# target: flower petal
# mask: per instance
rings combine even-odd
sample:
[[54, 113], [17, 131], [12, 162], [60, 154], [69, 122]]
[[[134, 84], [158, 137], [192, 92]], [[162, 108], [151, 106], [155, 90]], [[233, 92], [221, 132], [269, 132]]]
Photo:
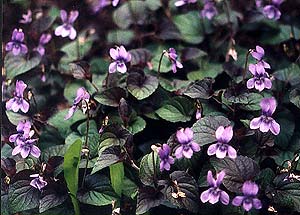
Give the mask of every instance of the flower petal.
[[217, 144], [213, 144], [208, 147], [207, 154], [210, 156], [216, 154], [216, 151], [218, 147]]
[[274, 120], [272, 120], [271, 123], [270, 130], [274, 135], [278, 135], [280, 132], [280, 125]]
[[200, 199], [202, 203], [207, 203], [205, 202], [209, 201], [210, 197], [210, 189], [207, 190], [201, 193]]
[[227, 149], [228, 155], [229, 158], [234, 159], [237, 157], [237, 152], [236, 151], [232, 146], [228, 145], [228, 151]]
[[221, 191], [220, 194], [220, 200], [222, 204], [227, 205], [229, 204], [229, 196], [225, 191]]
[[244, 196], [236, 196], [232, 201], [232, 205], [236, 206], [240, 206], [242, 203], [244, 199]]
[[258, 129], [259, 128], [261, 123], [262, 123], [262, 117], [256, 117], [258, 118], [253, 118], [250, 122], [250, 128], [253, 129]]

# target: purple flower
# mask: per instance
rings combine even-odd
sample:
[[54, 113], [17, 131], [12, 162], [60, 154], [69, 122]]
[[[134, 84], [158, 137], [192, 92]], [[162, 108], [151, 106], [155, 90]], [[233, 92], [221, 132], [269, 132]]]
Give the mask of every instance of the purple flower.
[[7, 43], [5, 48], [7, 52], [8, 51], [12, 51], [13, 55], [17, 56], [18, 55], [21, 53], [21, 54], [25, 54], [29, 51], [28, 50], [27, 46], [23, 43], [24, 39], [24, 32], [23, 34], [22, 29], [16, 30], [18, 29], [14, 29], [14, 30], [12, 34], [11, 41]]
[[200, 13], [201, 15], [201, 17], [205, 18], [205, 17], [210, 20], [215, 16], [219, 13], [218, 12], [214, 4], [211, 0], [205, 0], [204, 2], [204, 6]]
[[179, 0], [175, 2], [175, 6], [178, 7], [182, 6], [186, 4], [196, 3], [198, 1], [196, 0]]
[[47, 184], [47, 183], [43, 178], [43, 177], [38, 174], [33, 174], [29, 176], [34, 178], [36, 179], [33, 179], [30, 183], [30, 185], [40, 190], [41, 191]]
[[196, 112], [195, 117], [197, 120], [201, 119], [202, 115], [201, 110], [197, 109]]
[[216, 157], [219, 158], [225, 158], [228, 153], [228, 157], [234, 159], [237, 157], [237, 153], [235, 149], [227, 143], [232, 139], [233, 135], [233, 131], [232, 126], [227, 126], [225, 129], [223, 126], [219, 126], [215, 133], [216, 138], [218, 142], [209, 146], [207, 153], [208, 155], [212, 155], [216, 154]]
[[177, 68], [183, 68], [183, 65], [177, 60], [178, 56], [175, 49], [173, 48], [169, 48], [169, 51], [167, 52], [165, 52], [168, 58], [172, 64], [172, 69], [173, 73], [176, 73], [177, 72]]
[[281, 14], [281, 13], [279, 9], [280, 4], [284, 1], [282, 0], [272, 0], [272, 4], [267, 5], [263, 8], [263, 12], [264, 16], [268, 18], [268, 19], [272, 19], [277, 20], [280, 18]]
[[263, 3], [262, 1], [264, 0], [256, 0], [255, 3], [257, 8], [260, 9], [262, 7]]
[[249, 71], [252, 73], [253, 77], [247, 81], [247, 88], [250, 89], [254, 88], [260, 91], [260, 92], [265, 89], [263, 88], [271, 89], [272, 85], [272, 83], [270, 79], [269, 80], [269, 75], [266, 71], [259, 69], [263, 67], [255, 65], [254, 64], [250, 64], [249, 67]]
[[23, 137], [25, 138], [29, 138], [30, 134], [31, 125], [30, 121], [26, 120], [22, 120], [21, 122], [20, 120], [17, 126], [17, 133], [15, 134], [10, 135], [9, 140], [9, 142], [15, 143], [16, 142], [18, 144], [22, 142], [23, 141]]
[[242, 191], [244, 195], [242, 196], [237, 196], [233, 199], [232, 204], [235, 206], [239, 206], [242, 204], [243, 204], [243, 208], [247, 211], [249, 211], [253, 206], [255, 209], [259, 209], [262, 208], [262, 204], [260, 200], [257, 198], [256, 197], [257, 194], [259, 189], [256, 183], [249, 181], [245, 181], [242, 188]]
[[93, 1], [91, 7], [91, 8], [93, 11], [95, 13], [107, 6], [110, 5], [111, 1], [109, 0], [95, 0], [97, 1]]
[[208, 203], [214, 204], [218, 202], [220, 200], [222, 204], [227, 205], [229, 204], [229, 195], [224, 191], [219, 188], [225, 175], [225, 172], [223, 171], [219, 172], [216, 176], [216, 180], [212, 175], [212, 173], [209, 169], [207, 176], [207, 181], [210, 187], [209, 189], [201, 193], [201, 194], [200, 198], [203, 203], [210, 202]]
[[170, 170], [170, 165], [173, 164], [174, 164], [174, 160], [173, 157], [170, 156], [171, 150], [169, 146], [170, 145], [164, 144], [163, 145], [163, 146], [159, 148], [158, 154], [161, 161], [160, 164], [160, 171], [163, 171], [164, 169], [168, 171]]
[[27, 85], [21, 80], [17, 80], [16, 82], [16, 86], [14, 94], [14, 98], [12, 98], [6, 102], [6, 108], [7, 110], [11, 110], [14, 112], [18, 112], [20, 108], [22, 112], [27, 113], [29, 109], [29, 103], [24, 99], [23, 95], [25, 88], [26, 90]]
[[37, 46], [34, 50], [38, 52], [39, 52], [39, 53], [42, 57], [45, 53], [45, 46], [44, 48], [45, 44], [46, 44], [50, 41], [52, 37], [51, 34], [42, 34], [39, 40], [39, 43], [38, 48]]
[[39, 158], [37, 157], [39, 157], [41, 153], [40, 149], [36, 146], [33, 144], [39, 139], [30, 139], [34, 133], [35, 132], [31, 132], [31, 135], [28, 137], [23, 136], [18, 138], [17, 141], [17, 146], [13, 149], [12, 154], [12, 155], [16, 155], [20, 153], [23, 159], [29, 156], [30, 153], [33, 157]]
[[68, 113], [65, 117], [64, 119], [66, 120], [72, 117], [75, 111], [80, 107], [83, 109], [84, 112], [84, 114], [88, 107], [88, 105], [87, 107], [90, 97], [90, 96], [86, 89], [83, 87], [82, 87], [78, 89], [77, 92], [76, 98], [74, 99], [72, 107], [69, 109]]
[[117, 71], [121, 73], [126, 73], [127, 69], [125, 62], [126, 63], [127, 63], [131, 61], [131, 54], [125, 50], [124, 46], [119, 46], [121, 47], [111, 48], [110, 51], [110, 56], [113, 58], [114, 62], [112, 62], [109, 66], [109, 73], [114, 73]]
[[112, 0], [112, 6], [116, 7], [118, 5], [119, 1], [120, 0]]
[[75, 39], [77, 35], [76, 31], [73, 26], [73, 24], [77, 18], [79, 14], [80, 13], [76, 10], [77, 11], [70, 11], [69, 17], [65, 10], [61, 10], [60, 13], [61, 19], [63, 23], [63, 25], [58, 26], [55, 30], [55, 35], [58, 36], [67, 37], [68, 35], [70, 39], [73, 40]]
[[182, 128], [176, 132], [176, 137], [180, 145], [176, 150], [175, 153], [176, 158], [182, 158], [183, 156], [190, 159], [192, 157], [193, 153], [193, 152], [197, 152], [200, 151], [200, 147], [197, 143], [193, 141], [193, 132], [191, 128]]
[[32, 11], [31, 10], [27, 10], [27, 14], [23, 14], [22, 17], [22, 19], [18, 22], [20, 23], [27, 24], [31, 22], [32, 22]]
[[250, 128], [253, 129], [257, 129], [259, 128], [261, 132], [267, 132], [270, 130], [274, 135], [278, 135], [280, 132], [280, 125], [271, 117], [274, 112], [275, 112], [276, 108], [276, 101], [274, 97], [270, 97], [272, 98], [265, 98], [261, 100], [260, 104], [262, 111], [262, 115], [259, 117], [252, 119], [250, 123]]
[[263, 48], [259, 46], [256, 46], [256, 49], [251, 51], [251, 53], [252, 57], [256, 59], [257, 61], [256, 66], [256, 70], [261, 74], [265, 72], [265, 68], [268, 69], [272, 68], [271, 67], [268, 63], [263, 60], [264, 55], [265, 53]]

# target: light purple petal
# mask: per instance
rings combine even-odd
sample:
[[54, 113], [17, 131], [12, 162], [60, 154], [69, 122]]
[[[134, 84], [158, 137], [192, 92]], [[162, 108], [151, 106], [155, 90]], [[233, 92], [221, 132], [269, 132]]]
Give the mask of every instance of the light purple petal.
[[255, 83], [255, 89], [256, 89], [261, 92], [265, 87], [264, 84], [265, 83], [259, 80], [256, 80]]
[[22, 147], [21, 151], [20, 152], [20, 153], [23, 159], [24, 158], [28, 157], [28, 156], [30, 152], [30, 147]]
[[187, 128], [184, 129], [184, 132], [187, 137], [189, 140], [190, 142], [193, 138], [193, 130], [192, 129], [187, 127]]
[[115, 60], [117, 60], [117, 59], [119, 55], [117, 50], [113, 48], [112, 49], [111, 47], [109, 52], [111, 57]]
[[222, 159], [226, 157], [227, 151], [228, 150], [221, 150], [220, 147], [219, 147], [216, 152], [216, 157]]
[[12, 150], [12, 154], [13, 156], [20, 153], [22, 149], [20, 145], [18, 145]]
[[216, 178], [217, 176], [216, 185], [218, 188], [220, 186], [222, 182], [224, 177], [225, 177], [225, 171], [221, 171], [217, 174]]
[[18, 112], [21, 107], [21, 105], [16, 102], [13, 103], [11, 108], [13, 112]]
[[255, 76], [257, 74], [256, 69], [256, 65], [252, 64], [249, 64], [249, 71]]
[[207, 152], [208, 155], [210, 156], [216, 154], [217, 146], [217, 144], [213, 144], [209, 146]]
[[201, 193], [201, 194], [200, 198], [203, 203], [206, 203], [210, 198], [210, 189], [209, 189], [205, 191]]
[[8, 110], [12, 110], [12, 107], [15, 102], [15, 100], [16, 99], [13, 98], [9, 99], [6, 103], [6, 109]]
[[242, 187], [242, 189], [243, 193], [248, 196], [253, 196], [257, 195], [259, 187], [258, 189], [258, 187], [256, 183], [249, 181], [245, 181]]
[[61, 10], [60, 12], [60, 16], [62, 20], [62, 22], [65, 22], [63, 23], [67, 22], [67, 12], [65, 10]]
[[270, 130], [274, 135], [278, 135], [280, 132], [280, 125], [274, 120], [272, 120], [271, 123]]
[[41, 152], [39, 148], [37, 146], [33, 145], [31, 149], [31, 152], [30, 153], [32, 156], [37, 158], [40, 157]]
[[259, 128], [261, 123], [262, 123], [262, 117], [256, 117], [258, 118], [253, 118], [250, 122], [250, 128], [253, 129], [258, 129]]
[[69, 23], [74, 23], [77, 18], [79, 14], [80, 13], [76, 10], [77, 11], [70, 11], [69, 18]]
[[243, 203], [243, 207], [246, 211], [250, 211], [252, 207], [252, 202], [250, 201], [244, 201]]
[[262, 121], [260, 125], [260, 128], [259, 128], [261, 132], [263, 132], [264, 133], [269, 131], [271, 126], [271, 123], [269, 122]]
[[190, 144], [190, 146], [194, 152], [199, 152], [200, 151], [200, 147], [198, 143], [197, 145], [197, 143], [192, 141]]
[[209, 203], [214, 204], [218, 202], [220, 197], [220, 193], [217, 194], [211, 193], [209, 201]]
[[74, 27], [70, 27], [69, 36], [70, 39], [73, 40], [76, 38], [77, 34], [76, 29], [75, 31]]
[[27, 113], [29, 109], [29, 104], [24, 98], [21, 105], [21, 110], [23, 113]]
[[187, 3], [183, 0], [178, 0], [180, 1], [176, 1], [174, 5], [177, 7], [179, 7], [184, 5]]
[[247, 83], [247, 88], [250, 89], [254, 88], [255, 80], [255, 78], [252, 78], [248, 80]]
[[272, 83], [270, 79], [269, 78], [265, 78], [264, 81], [265, 88], [270, 89], [271, 89], [272, 85]]
[[275, 112], [277, 104], [275, 98], [273, 97], [269, 98], [265, 98], [261, 100], [260, 105], [263, 112], [268, 113], [268, 116], [270, 116]]
[[112, 62], [111, 64], [110, 62], [109, 69], [109, 73], [115, 73], [117, 69], [117, 63], [116, 62]]
[[5, 50], [7, 51], [11, 51], [13, 47], [14, 42], [8, 42], [6, 45]]
[[190, 148], [186, 149], [188, 150], [184, 149], [182, 153], [183, 153], [183, 156], [189, 159], [191, 158], [193, 154], [193, 150]]
[[229, 158], [234, 159], [237, 157], [237, 152], [236, 151], [232, 146], [228, 145], [228, 152], [227, 150], [228, 156]]
[[179, 146], [175, 151], [175, 155], [177, 159], [179, 159], [183, 157], [183, 146]]
[[125, 64], [126, 63], [117, 63], [117, 71], [119, 71], [121, 73], [126, 73], [127, 72], [127, 68]]
[[216, 139], [219, 141], [223, 140], [222, 139], [223, 134], [224, 130], [225, 130], [223, 126], [219, 126], [215, 133]]
[[232, 126], [227, 126], [224, 130], [222, 138], [223, 142], [223, 143], [227, 143], [232, 139], [233, 135], [233, 130]]
[[179, 129], [181, 130], [177, 130], [176, 135], [176, 139], [177, 137], [178, 142], [183, 144], [184, 143], [188, 143], [190, 140], [186, 134], [184, 133], [184, 129]]
[[55, 35], [57, 36], [61, 36], [63, 31], [65, 31], [64, 25], [62, 25], [58, 26], [55, 30]]
[[64, 120], [67, 120], [72, 117], [74, 113], [77, 109], [77, 107], [76, 106], [72, 106], [69, 110], [68, 113], [64, 118]]

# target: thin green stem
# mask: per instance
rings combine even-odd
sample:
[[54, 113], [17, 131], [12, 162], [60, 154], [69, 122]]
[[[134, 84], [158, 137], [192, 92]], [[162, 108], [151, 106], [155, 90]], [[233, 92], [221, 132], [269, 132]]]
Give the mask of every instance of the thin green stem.
[[94, 88], [95, 88], [96, 92], [99, 92], [99, 90], [97, 86], [90, 80], [89, 81]]
[[83, 178], [82, 185], [81, 185], [83, 188], [84, 184], [84, 183], [87, 172], [88, 165], [90, 152], [88, 144], [89, 131], [89, 127], [90, 123], [89, 122], [89, 111], [88, 102], [84, 101], [86, 103], [87, 107], [87, 113], [86, 130], [86, 135], [85, 142], [83, 147], [86, 151], [87, 150], [86, 158], [86, 162]]
[[233, 112], [235, 112], [235, 110], [233, 108], [226, 104], [218, 100], [217, 98], [213, 97], [211, 98], [213, 99], [218, 103], [224, 105], [230, 110]]
[[138, 171], [141, 169], [135, 164], [135, 163], [131, 157], [128, 151], [125, 146], [123, 147], [127, 155], [130, 160], [131, 164], [132, 167]]
[[245, 79], [247, 71], [248, 62], [249, 56], [252, 50], [250, 50], [252, 49], [248, 50], [246, 57], [244, 68], [243, 73], [243, 84], [245, 81]]
[[157, 75], [158, 79], [160, 76], [160, 72], [162, 60], [165, 53], [165, 51], [163, 51], [161, 55], [159, 60], [158, 71], [158, 77]]
[[153, 177], [155, 188], [156, 186], [156, 180], [157, 182], [156, 173], [157, 175], [156, 171], [156, 167], [155, 158], [154, 151], [152, 151], [152, 155], [153, 169], [153, 175], [154, 173]]

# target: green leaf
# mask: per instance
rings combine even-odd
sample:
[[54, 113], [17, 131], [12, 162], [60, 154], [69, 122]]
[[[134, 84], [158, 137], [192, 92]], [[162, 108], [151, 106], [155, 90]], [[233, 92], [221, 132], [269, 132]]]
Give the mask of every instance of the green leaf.
[[160, 83], [161, 87], [162, 87], [166, 90], [170, 92], [173, 92], [179, 90], [184, 90], [186, 87], [190, 82], [191, 81], [177, 79], [173, 78], [164, 78], [160, 77]]
[[77, 193], [78, 189], [78, 183], [79, 177], [78, 179], [79, 170], [79, 166], [80, 162], [81, 154], [82, 143], [81, 140], [76, 140], [69, 148], [66, 152], [64, 158], [64, 163], [63, 167], [64, 171], [64, 177], [66, 181], [67, 185], [68, 188], [70, 192], [70, 196], [74, 207], [75, 213], [76, 215], [80, 215], [80, 211], [78, 201], [76, 198]]
[[158, 81], [157, 77], [149, 75], [145, 75], [143, 71], [139, 71], [139, 72], [130, 72], [127, 78], [127, 86], [128, 90], [133, 96], [139, 100], [145, 99], [155, 92], [155, 91], [158, 87], [159, 82]]
[[68, 196], [67, 195], [63, 195], [59, 194], [60, 193], [55, 191], [51, 193], [42, 197], [40, 200], [39, 211], [39, 213], [42, 213], [50, 209], [60, 205], [64, 203]]
[[125, 98], [127, 97], [127, 93], [123, 88], [117, 87], [113, 87], [115, 88], [110, 88], [103, 91], [95, 95], [95, 100], [99, 102], [101, 104], [114, 107], [118, 107], [121, 98]]
[[122, 30], [118, 29], [116, 30], [112, 30], [108, 32], [107, 37], [107, 42], [111, 44], [120, 44], [127, 45], [131, 43], [131, 42], [134, 38], [134, 32], [131, 30]]
[[58, 130], [62, 137], [66, 138], [71, 131], [71, 125], [76, 122], [80, 120], [82, 120], [86, 118], [85, 116], [80, 110], [75, 112], [73, 116], [69, 119], [68, 120], [64, 120], [64, 117], [67, 115], [68, 111], [69, 110], [65, 109], [58, 112], [53, 115], [52, 116], [48, 121], [48, 123], [58, 129]]
[[290, 102], [292, 103], [300, 109], [300, 89], [298, 88], [296, 88], [292, 90], [289, 95]]
[[214, 158], [210, 160], [211, 163], [217, 172], [224, 170], [226, 174], [223, 180], [223, 184], [228, 190], [232, 192], [241, 193], [241, 189], [244, 182], [248, 180], [252, 180], [258, 175], [259, 171], [259, 167], [257, 163], [255, 161], [248, 157], [243, 156], [239, 156], [235, 159], [231, 159], [227, 157], [223, 159]]
[[87, 30], [80, 32], [76, 39], [73, 41], [63, 46], [60, 50], [66, 54], [60, 59], [59, 65], [59, 69], [65, 72], [70, 72], [69, 69], [69, 64], [73, 61], [78, 60], [82, 58], [89, 52], [91, 48], [93, 43], [97, 38], [96, 34], [88, 34]]
[[144, 130], [146, 126], [146, 122], [143, 118], [139, 116], [134, 116], [136, 117], [132, 117], [129, 122], [127, 130], [128, 129], [133, 135], [138, 133]]
[[123, 181], [123, 185], [122, 194], [123, 194], [128, 197], [134, 199], [135, 199], [135, 198], [138, 193], [138, 188], [136, 184], [131, 180], [126, 177], [125, 177]]
[[17, 126], [19, 122], [20, 121], [29, 119], [29, 117], [28, 116], [13, 112], [14, 111], [5, 111], [6, 114], [9, 120], [13, 125]]
[[176, 26], [179, 30], [182, 36], [183, 41], [193, 44], [198, 44], [202, 42], [204, 38], [203, 35], [204, 33], [200, 22], [199, 13], [198, 11], [192, 11], [185, 14], [183, 14], [177, 15], [173, 17], [173, 21]]
[[274, 73], [273, 74], [275, 78], [284, 82], [289, 83], [293, 86], [294, 86], [300, 83], [300, 67], [296, 64], [292, 63], [289, 67], [279, 70]]
[[124, 166], [122, 162], [118, 162], [120, 163], [116, 163], [110, 166], [109, 167], [110, 171], [110, 175], [112, 186], [116, 193], [120, 196], [121, 196], [123, 187], [123, 182], [125, 173], [124, 172]]
[[187, 74], [187, 78], [190, 80], [201, 80], [205, 78], [215, 78], [220, 74], [223, 72], [223, 68], [221, 64], [210, 62], [209, 62], [206, 60], [200, 60], [201, 64], [199, 64], [200, 68], [198, 70], [190, 72]]
[[98, 206], [111, 205], [113, 200], [117, 200], [118, 198], [110, 184], [109, 180], [106, 176], [97, 174], [92, 174], [94, 175], [87, 175], [84, 185], [83, 189], [81, 189], [78, 193], [77, 197], [80, 202], [86, 204]]
[[[149, 154], [145, 155], [142, 159], [140, 163], [140, 167], [139, 176], [142, 183], [146, 185], [151, 186], [153, 185], [154, 179], [156, 177], [160, 174], [160, 168], [159, 170], [160, 162], [157, 153], [153, 152], [152, 152]], [[156, 173], [156, 176], [155, 175]]]
[[[96, 157], [98, 153], [98, 150], [100, 142], [99, 143], [100, 136], [98, 132], [97, 126], [95, 121], [94, 120], [90, 120], [89, 122], [88, 141], [88, 145], [90, 152], [90, 156], [92, 157]], [[82, 136], [81, 139], [83, 143], [85, 143], [86, 135], [86, 126], [87, 126], [86, 122], [85, 122], [78, 126], [78, 130], [81, 136]]]
[[208, 99], [212, 96], [213, 92], [212, 87], [213, 82], [214, 84], [214, 80], [210, 78], [205, 78], [205, 79], [198, 81], [195, 82], [189, 85], [184, 93], [186, 95], [190, 97], [196, 99], [194, 98]]
[[1, 215], [7, 215], [11, 214], [9, 212], [9, 207], [8, 194], [9, 193], [5, 192], [1, 189]]
[[9, 206], [9, 210], [10, 214], [14, 214], [20, 212], [32, 209], [37, 208], [39, 207], [40, 191], [30, 185], [30, 181], [28, 180], [20, 180], [10, 185], [8, 193]]
[[96, 172], [117, 162], [121, 159], [121, 150], [120, 146], [113, 146], [107, 148], [100, 153], [94, 166], [91, 173], [92, 174], [96, 173]]
[[279, 206], [292, 209], [294, 211], [300, 212], [300, 181], [296, 180], [297, 179], [291, 180], [285, 180], [289, 175], [289, 173], [286, 173], [279, 175], [275, 178], [273, 182], [274, 186], [275, 187], [270, 189], [267, 196], [273, 200], [275, 204], [278, 204]]
[[[170, 202], [179, 207], [190, 211], [194, 213], [197, 213], [199, 208], [199, 196], [198, 187], [197, 183], [194, 178], [187, 173], [183, 171], [176, 171], [169, 175], [172, 181], [171, 185], [167, 187], [166, 192], [166, 197]], [[185, 197], [176, 196], [178, 198], [174, 198], [174, 193], [177, 194], [179, 192], [183, 192], [185, 196]]]
[[138, 192], [137, 203], [136, 210], [136, 214], [140, 215], [141, 214], [145, 214], [148, 210], [152, 208], [160, 205], [164, 200], [164, 194], [158, 190], [152, 187], [142, 187], [144, 188], [140, 188]]
[[216, 131], [219, 126], [229, 126], [230, 122], [226, 117], [222, 116], [206, 116], [197, 121], [192, 127], [192, 129], [194, 133], [194, 141], [198, 143], [201, 146], [212, 143], [217, 141], [215, 134]]
[[194, 107], [192, 102], [188, 99], [184, 97], [179, 96], [173, 98], [166, 102], [165, 103], [162, 107], [155, 111], [162, 119], [172, 122], [185, 122], [190, 120], [191, 119], [191, 115], [194, 110]]
[[14, 56], [14, 55], [10, 53], [6, 55], [4, 59], [4, 66], [6, 74], [6, 78], [8, 79], [12, 79], [17, 76], [19, 75], [27, 72], [38, 66], [41, 60], [41, 56], [39, 54], [27, 60], [25, 57], [18, 55], [19, 56]]
[[240, 95], [235, 96], [234, 93], [236, 92], [230, 92], [226, 91], [223, 95], [226, 103], [227, 100], [227, 102], [236, 104], [240, 104], [240, 106], [239, 107], [244, 110], [252, 111], [261, 110], [260, 103], [261, 99], [263, 99], [263, 96], [257, 93], [244, 93]]
[[288, 149], [290, 141], [294, 133], [295, 127], [295, 117], [290, 111], [286, 110], [287, 111], [280, 112], [275, 118], [275, 119], [280, 126], [280, 132], [275, 138], [275, 144], [279, 146], [283, 149]]

